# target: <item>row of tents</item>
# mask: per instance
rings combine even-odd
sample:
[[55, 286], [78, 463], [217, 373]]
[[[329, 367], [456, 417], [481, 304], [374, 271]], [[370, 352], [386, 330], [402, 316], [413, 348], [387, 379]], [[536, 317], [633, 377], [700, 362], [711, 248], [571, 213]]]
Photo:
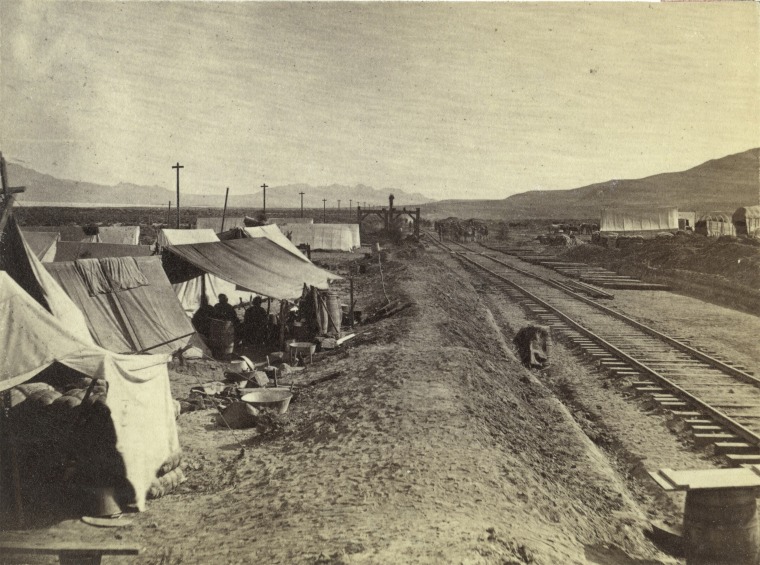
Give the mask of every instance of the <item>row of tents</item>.
[[[281, 217], [283, 218], [269, 218], [265, 224], [279, 227], [280, 231], [296, 246], [307, 246], [312, 250], [336, 251], [351, 252], [361, 247], [361, 242], [359, 224], [315, 224], [312, 218]], [[201, 230], [211, 229], [217, 234], [223, 230], [244, 229], [251, 226], [251, 218], [245, 217], [217, 218], [199, 217], [196, 221], [196, 229]]]
[[[179, 447], [167, 367], [171, 354], [199, 343], [189, 317], [200, 305], [202, 292], [212, 297], [225, 292], [233, 303], [256, 295], [289, 301], [301, 297], [304, 286], [327, 289], [331, 281], [341, 278], [314, 265], [276, 225], [236, 229], [217, 235], [213, 229], [161, 230], [157, 242], [158, 254], [130, 239], [129, 243], [96, 243], [83, 232], [63, 237], [83, 236], [81, 240], [69, 241], [39, 236], [47, 230], [20, 229], [12, 213], [10, 202], [0, 200], [0, 325], [0, 342], [6, 354], [0, 357], [0, 392], [35, 379], [51, 366], [64, 367], [75, 374], [105, 380], [108, 384], [107, 403], [115, 429], [116, 449], [123, 460], [125, 477], [134, 492], [133, 502], [139, 510], [144, 507], [146, 495], [158, 469]], [[42, 262], [50, 255], [45, 240], [59, 245], [53, 262]], [[0, 483], [0, 497], [9, 487]]]
[[697, 220], [695, 212], [681, 212], [676, 208], [671, 208], [640, 211], [623, 211], [612, 209], [603, 209], [601, 217], [600, 232], [605, 233], [613, 232], [643, 234], [692, 228], [695, 232], [708, 236], [735, 236], [760, 237], [760, 206], [748, 206], [738, 208], [733, 214], [722, 212], [712, 212], [701, 215]]

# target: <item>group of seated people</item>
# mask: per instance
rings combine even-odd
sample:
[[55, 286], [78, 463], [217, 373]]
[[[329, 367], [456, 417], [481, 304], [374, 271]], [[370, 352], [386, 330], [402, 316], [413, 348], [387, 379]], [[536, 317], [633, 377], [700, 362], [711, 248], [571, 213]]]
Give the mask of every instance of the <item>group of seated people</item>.
[[245, 311], [243, 321], [240, 320], [234, 307], [229, 303], [228, 298], [225, 294], [220, 294], [218, 303], [214, 307], [210, 305], [206, 296], [201, 295], [201, 306], [193, 316], [192, 321], [194, 328], [205, 338], [209, 338], [212, 320], [219, 320], [232, 322], [235, 332], [235, 341], [245, 346], [256, 346], [266, 344], [271, 333], [268, 313], [262, 306], [262, 298], [257, 296], [253, 300], [251, 305]]

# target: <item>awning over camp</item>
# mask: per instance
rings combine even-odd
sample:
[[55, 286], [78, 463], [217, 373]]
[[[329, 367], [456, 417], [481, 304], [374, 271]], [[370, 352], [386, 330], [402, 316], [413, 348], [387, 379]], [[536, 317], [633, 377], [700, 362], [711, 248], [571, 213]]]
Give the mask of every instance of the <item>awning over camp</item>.
[[[211, 274], [198, 270], [193, 278], [189, 279], [181, 278], [170, 279], [176, 294], [186, 314], [192, 316], [199, 308], [201, 304], [201, 297], [205, 294], [211, 305], [215, 304], [220, 294], [226, 294], [231, 304], [237, 304], [241, 301], [248, 302], [253, 298], [253, 294], [249, 291], [237, 289], [235, 284]], [[157, 244], [161, 248], [177, 245], [218, 242], [219, 239], [213, 229], [162, 229], [158, 235]], [[174, 282], [180, 279], [184, 282]]]
[[53, 260], [56, 262], [73, 261], [78, 259], [95, 258], [120, 257], [140, 257], [149, 256], [153, 253], [151, 247], [146, 245], [119, 244], [99, 243], [73, 242], [58, 242]]
[[343, 251], [349, 252], [361, 246], [358, 224], [288, 224], [280, 226], [281, 231], [296, 245], [308, 245], [314, 250]]
[[144, 351], [159, 352], [169, 352], [177, 350], [187, 344], [194, 330], [164, 272], [159, 257], [152, 257], [91, 259], [45, 264], [47, 270], [84, 314], [88, 328], [96, 343], [109, 351], [123, 353]]
[[188, 264], [203, 272], [209, 273], [258, 294], [278, 299], [293, 299], [301, 295], [304, 284], [323, 289], [328, 288], [329, 281], [342, 278], [295, 257], [292, 252], [263, 237], [184, 245], [177, 245], [166, 248], [170, 254], [182, 260], [180, 263], [168, 259], [163, 263], [171, 282], [176, 283], [195, 275], [192, 271], [184, 270], [182, 263]]

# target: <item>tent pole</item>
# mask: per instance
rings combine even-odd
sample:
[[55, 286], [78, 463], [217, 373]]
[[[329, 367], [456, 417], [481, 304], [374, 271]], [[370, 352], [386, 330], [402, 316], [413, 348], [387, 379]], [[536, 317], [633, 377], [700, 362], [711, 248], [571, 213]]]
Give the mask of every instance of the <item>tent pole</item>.
[[226, 188], [224, 206], [220, 233], [224, 232], [224, 226], [225, 222], [226, 214], [228, 199], [229, 187]]
[[280, 334], [279, 338], [280, 344], [280, 350], [283, 351], [285, 350], [285, 325], [286, 301], [281, 299], [280, 304]]

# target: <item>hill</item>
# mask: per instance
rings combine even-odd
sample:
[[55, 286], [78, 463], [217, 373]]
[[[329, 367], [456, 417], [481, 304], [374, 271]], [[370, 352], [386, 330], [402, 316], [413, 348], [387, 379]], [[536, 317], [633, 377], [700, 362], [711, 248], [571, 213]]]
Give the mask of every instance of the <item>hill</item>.
[[[159, 186], [146, 186], [123, 182], [112, 186], [58, 178], [15, 163], [8, 163], [8, 174], [13, 186], [26, 186], [26, 192], [17, 197], [20, 202], [63, 204], [70, 206], [98, 204], [104, 206], [164, 206], [169, 202], [176, 203], [175, 190]], [[304, 192], [304, 205], [308, 208], [322, 208], [324, 198], [328, 208], [336, 208], [340, 198], [342, 207], [348, 208], [350, 202], [366, 202], [370, 205], [386, 204], [389, 193], [394, 194], [399, 205], [421, 204], [433, 201], [418, 193], [409, 193], [397, 188], [376, 189], [362, 184], [351, 186], [335, 184], [317, 187], [306, 184], [267, 187], [267, 208], [300, 208], [300, 192]], [[181, 193], [181, 205], [187, 207], [224, 207], [224, 193], [221, 189], [218, 194], [194, 194], [187, 192]], [[264, 196], [260, 192], [245, 194], [230, 194], [229, 206], [257, 209], [261, 208]]]
[[716, 210], [732, 212], [738, 207], [757, 203], [760, 184], [760, 147], [709, 161], [685, 171], [663, 173], [640, 179], [626, 180], [612, 180], [569, 190], [533, 191], [517, 194], [499, 201], [442, 201], [424, 206], [425, 213], [438, 217], [445, 217], [450, 215], [496, 219], [539, 218], [562, 218], [571, 219], [598, 218], [602, 207], [629, 208], [675, 206], [682, 210], [704, 212]]

